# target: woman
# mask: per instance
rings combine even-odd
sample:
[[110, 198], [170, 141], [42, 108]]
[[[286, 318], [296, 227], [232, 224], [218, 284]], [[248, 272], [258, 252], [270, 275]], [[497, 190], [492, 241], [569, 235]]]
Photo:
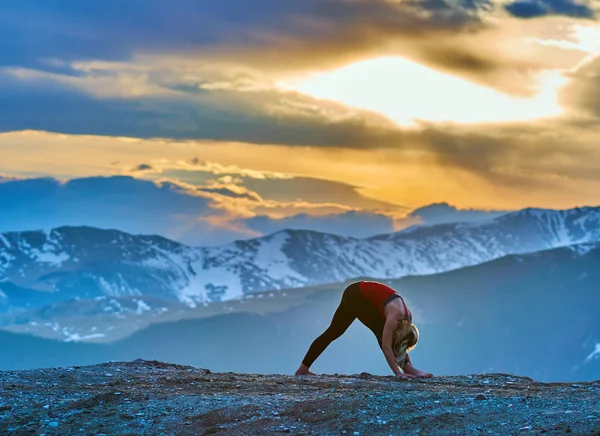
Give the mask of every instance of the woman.
[[349, 285], [344, 291], [341, 302], [334, 315], [331, 323], [327, 330], [313, 342], [295, 375], [316, 375], [308, 369], [330, 343], [342, 335], [353, 322], [357, 318], [375, 334], [387, 362], [394, 374], [398, 377], [412, 378], [419, 377], [432, 377], [432, 374], [419, 370], [412, 365], [408, 352], [414, 348], [419, 338], [418, 328], [412, 323], [412, 316], [403, 299], [394, 289], [378, 282], [366, 281], [361, 281]]

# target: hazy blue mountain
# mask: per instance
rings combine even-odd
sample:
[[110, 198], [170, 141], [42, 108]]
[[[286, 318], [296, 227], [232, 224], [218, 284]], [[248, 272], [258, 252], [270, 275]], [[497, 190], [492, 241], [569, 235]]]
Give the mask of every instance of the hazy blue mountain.
[[[85, 226], [119, 230], [130, 233], [157, 234], [191, 245], [221, 245], [240, 239], [247, 239], [249, 234], [257, 236], [269, 234], [286, 229], [310, 230], [352, 237], [366, 237], [394, 231], [394, 222], [391, 217], [380, 213], [365, 211], [353, 211], [316, 216], [301, 214], [278, 219], [267, 216], [257, 216], [246, 219], [240, 218], [229, 228], [214, 226], [207, 221], [198, 218], [213, 215], [215, 211], [210, 205], [211, 200], [197, 193], [214, 194], [235, 198], [246, 195], [251, 200], [256, 200], [253, 188], [258, 189], [256, 196], [263, 192], [267, 199], [271, 198], [261, 185], [252, 187], [259, 181], [252, 179], [245, 180], [244, 185], [249, 187], [251, 194], [240, 194], [226, 188], [213, 189], [201, 186], [206, 184], [215, 176], [209, 173], [199, 173], [196, 185], [200, 186], [196, 192], [191, 192], [174, 183], [164, 182], [159, 183], [127, 176], [77, 178], [65, 181], [49, 178], [19, 179], [12, 180], [0, 178], [0, 202], [2, 209], [0, 216], [0, 232], [47, 229], [63, 226]], [[311, 187], [320, 192], [333, 185], [358, 197], [352, 186], [327, 182], [327, 186], [316, 185]], [[166, 172], [165, 179], [171, 176], [176, 180], [186, 180], [185, 174]], [[325, 202], [325, 199], [308, 197], [304, 200], [310, 202]], [[302, 190], [298, 188], [298, 192], [283, 190], [289, 195], [301, 196]], [[410, 224], [421, 223], [420, 219], [410, 218]], [[455, 221], [464, 216], [459, 210], [455, 215]], [[286, 196], [274, 200], [288, 201]], [[373, 202], [373, 207], [386, 205]], [[295, 183], [291, 178], [286, 183]]]
[[394, 221], [391, 217], [377, 213], [350, 211], [345, 213], [335, 214], [330, 214], [318, 216], [311, 216], [307, 214], [299, 214], [279, 219], [275, 219], [267, 216], [258, 216], [240, 221], [243, 225], [252, 230], [266, 235], [285, 230], [310, 230], [319, 232], [335, 234], [340, 236], [362, 238], [369, 237], [381, 233], [388, 233], [394, 231]]
[[[600, 319], [597, 315], [600, 299], [598, 288], [600, 281], [600, 243], [589, 243], [522, 255], [512, 255], [483, 264], [439, 274], [386, 281], [405, 296], [421, 332], [421, 340], [411, 356], [417, 365], [440, 374], [458, 374], [488, 372], [504, 372], [529, 376], [539, 380], [583, 380], [600, 379]], [[310, 343], [329, 323], [344, 286], [340, 283], [316, 287], [299, 289], [277, 297], [281, 301], [303, 292], [304, 304], [264, 313], [239, 313], [154, 325], [118, 342], [104, 345], [75, 343], [68, 344], [31, 337], [0, 332], [0, 343], [4, 352], [0, 357], [0, 368], [11, 368], [92, 363], [107, 360], [130, 360], [138, 357], [191, 364], [219, 371], [255, 372], [294, 372]], [[317, 372], [354, 373], [364, 371], [383, 375], [389, 371], [370, 331], [355, 322], [346, 334], [331, 346], [313, 366]], [[265, 298], [264, 305], [272, 304]]]
[[276, 220], [266, 216], [258, 216], [243, 221], [244, 225], [253, 230], [266, 234], [284, 230], [310, 230], [350, 237], [365, 238], [379, 234], [393, 232], [395, 228], [406, 228], [414, 226], [430, 226], [439, 224], [463, 222], [471, 222], [498, 217], [510, 211], [488, 211], [473, 209], [459, 209], [447, 203], [437, 203], [415, 209], [402, 218], [393, 219], [387, 216], [366, 212], [360, 212], [352, 211], [340, 214], [331, 214], [322, 216], [312, 217], [305, 214], [301, 214]]
[[429, 226], [440, 224], [460, 222], [470, 222], [493, 218], [497, 217], [510, 212], [505, 210], [488, 210], [466, 209], [460, 209], [447, 203], [444, 202], [427, 205], [413, 210], [407, 217], [407, 223]]

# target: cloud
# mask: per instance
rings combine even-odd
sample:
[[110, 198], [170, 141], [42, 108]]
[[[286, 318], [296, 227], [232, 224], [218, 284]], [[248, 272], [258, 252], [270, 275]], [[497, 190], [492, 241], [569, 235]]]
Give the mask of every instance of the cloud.
[[[31, 129], [68, 133], [182, 139], [203, 139], [270, 144], [356, 148], [401, 147], [418, 149], [429, 141], [421, 134], [398, 129], [385, 117], [276, 88], [276, 83], [281, 77], [337, 67], [354, 60], [383, 55], [400, 55], [432, 67], [514, 95], [531, 96], [538, 88], [537, 74], [544, 70], [570, 68], [587, 54], [574, 46], [539, 44], [539, 40], [567, 38], [572, 21], [533, 20], [526, 23], [503, 15], [496, 1], [471, 1], [307, 0], [303, 1], [251, 0], [229, 2], [148, 0], [88, 2], [68, 0], [59, 3], [40, 0], [8, 1], [0, 18], [0, 36], [4, 43], [0, 74], [0, 131]], [[566, 10], [567, 0], [546, 3], [557, 11]]]
[[506, 5], [505, 7], [508, 12], [517, 17], [528, 19], [551, 15], [563, 15], [578, 18], [595, 18], [595, 12], [586, 5], [576, 2], [568, 0], [520, 0]]
[[571, 81], [570, 85], [561, 90], [560, 96], [563, 103], [571, 111], [576, 115], [582, 116], [594, 120], [600, 117], [600, 54], [590, 56], [570, 73]]
[[[366, 197], [360, 193], [361, 186], [357, 186], [347, 183], [331, 180], [297, 176], [277, 177], [256, 177], [248, 171], [243, 171], [227, 173], [217, 172], [221, 177], [220, 181], [213, 181], [205, 171], [176, 170], [164, 169], [162, 173], [163, 177], [175, 179], [193, 185], [207, 184], [209, 188], [198, 188], [203, 191], [217, 193], [238, 198], [247, 198], [259, 201], [271, 201], [284, 203], [295, 202], [318, 205], [336, 205], [340, 208], [352, 208], [370, 210], [389, 210], [398, 211], [407, 210], [403, 206]], [[231, 183], [235, 177], [237, 184]], [[223, 178], [230, 183], [223, 183]]]
[[[379, 211], [396, 216], [422, 205], [447, 201], [460, 208], [495, 209], [515, 209], [529, 206], [561, 208], [597, 203], [597, 192], [600, 181], [600, 152], [597, 146], [598, 121], [588, 120], [582, 121], [559, 121], [516, 123], [510, 125], [460, 126], [431, 126], [427, 129], [405, 132], [402, 141], [381, 143], [371, 136], [363, 137], [356, 147], [316, 146], [306, 147], [211, 141], [185, 141], [65, 135], [29, 131], [0, 134], [0, 174], [30, 177], [48, 175], [66, 179], [102, 174], [107, 175], [124, 173], [141, 162], [151, 165], [161, 172], [138, 175], [151, 180], [188, 184], [190, 189], [210, 187], [217, 182], [230, 188], [240, 178], [245, 188], [259, 195], [263, 203], [241, 198], [229, 198], [221, 193], [201, 193], [210, 204], [227, 204], [228, 216], [237, 216], [235, 211], [278, 218], [304, 213], [320, 215], [358, 210]], [[215, 172], [194, 169], [190, 162], [196, 156], [203, 156], [205, 168], [213, 167]], [[279, 199], [276, 187], [279, 182], [288, 196]], [[282, 178], [271, 177], [272, 173], [286, 176]], [[301, 180], [308, 179], [303, 191]], [[311, 201], [296, 201], [298, 196]], [[331, 189], [323, 180], [333, 182]], [[261, 184], [262, 178], [272, 182]], [[61, 159], [55, 159], [60, 149]]]
[[[592, 147], [593, 135], [588, 127], [568, 120], [556, 120], [498, 125], [465, 126], [425, 125], [419, 129], [402, 129], [374, 116], [349, 115], [335, 120], [296, 112], [274, 119], [272, 114], [241, 108], [238, 113], [211, 107], [212, 100], [183, 101], [150, 97], [123, 100], [105, 99], [100, 102], [69, 87], [46, 86], [45, 79], [22, 81], [7, 75], [0, 75], [0, 88], [3, 98], [0, 102], [0, 131], [19, 129], [51, 130], [74, 134], [92, 132], [98, 135], [150, 138], [195, 139], [199, 137], [221, 141], [330, 148], [338, 154], [340, 149], [389, 150], [393, 154], [406, 153], [418, 160], [469, 171], [492, 183], [523, 185], [549, 181], [537, 173], [580, 178], [577, 168], [579, 158], [587, 167], [597, 160]], [[590, 84], [571, 94], [582, 99], [578, 107], [594, 107], [594, 81], [584, 69], [580, 70], [581, 82]], [[282, 94], [264, 94], [262, 96], [276, 99]], [[298, 97], [301, 102], [315, 102], [308, 98]], [[567, 150], [564, 146], [565, 142], [573, 145]], [[120, 160], [117, 152], [111, 160]], [[193, 159], [192, 150], [186, 159]], [[318, 187], [309, 192], [318, 193]], [[139, 161], [145, 158], [141, 153]], [[170, 176], [178, 177], [171, 171]]]
[[[242, 187], [237, 189], [196, 187], [178, 182], [167, 182], [157, 183], [128, 177], [119, 176], [70, 179], [63, 182], [52, 178], [19, 179], [3, 181], [0, 185], [0, 201], [4, 206], [0, 221], [0, 232], [45, 229], [67, 225], [84, 225], [105, 228], [114, 228], [136, 234], [157, 234], [194, 245], [220, 245], [236, 240], [259, 236], [285, 228], [301, 228], [359, 237], [392, 229], [390, 217], [371, 212], [347, 213], [348, 207], [316, 204], [304, 202], [265, 200], [256, 194]], [[252, 209], [283, 213], [291, 211], [296, 215], [278, 219], [265, 215], [257, 216]], [[236, 208], [236, 201], [244, 201], [247, 213], [241, 213]], [[303, 209], [309, 212], [317, 211], [318, 215], [296, 212]]]
[[[249, 104], [249, 100], [274, 101], [292, 93], [276, 91], [245, 97], [233, 92], [190, 98], [176, 99], [147, 96], [124, 99], [107, 98], [100, 100], [68, 85], [57, 83], [44, 77], [16, 78], [9, 74], [0, 72], [0, 92], [4, 96], [0, 102], [0, 131], [29, 130], [41, 130], [75, 134], [91, 133], [96, 135], [125, 136], [144, 138], [201, 139], [301, 145], [318, 145], [359, 146], [372, 125], [388, 123], [388, 129], [375, 134], [384, 140], [398, 134], [391, 129], [391, 123], [380, 116], [358, 113], [341, 105], [329, 104], [347, 115], [336, 121], [317, 113], [296, 112], [287, 116], [273, 114]], [[294, 94], [294, 99], [315, 105], [315, 99]], [[229, 108], [223, 106], [223, 101], [228, 101]]]
[[213, 187], [209, 188], [197, 188], [197, 192], [202, 192], [212, 194], [218, 194], [226, 197], [240, 199], [246, 199], [252, 201], [262, 201], [262, 199], [255, 193], [245, 190], [241, 192], [238, 190], [230, 189], [226, 187]]
[[[518, 38], [511, 42], [515, 25], [500, 14], [497, 1], [410, 0], [401, 2], [385, 0], [315, 0], [293, 1], [267, 0], [240, 0], [221, 3], [210, 0], [132, 0], [125, 4], [118, 0], [85, 3], [69, 0], [58, 3], [41, 0], [11, 0], [4, 6], [0, 22], [0, 37], [4, 42], [1, 65], [45, 71], [66, 76], [73, 82], [83, 77], [94, 77], [86, 85], [105, 92], [120, 92], [127, 83], [133, 82], [138, 92], [157, 92], [156, 81], [176, 71], [188, 78], [201, 76], [198, 84], [174, 83], [167, 89], [199, 93], [218, 90], [259, 91], [268, 88], [263, 79], [282, 72], [310, 71], [335, 68], [359, 59], [385, 55], [398, 55], [513, 93], [531, 92], [535, 84], [531, 75], [566, 52], [555, 47], [554, 55], [541, 62], [532, 50], [522, 50]], [[582, 16], [592, 8], [563, 0], [548, 0], [534, 4], [548, 13]], [[507, 7], [517, 15], [524, 15], [528, 3], [518, 2]], [[119, 76], [122, 86], [115, 88], [109, 78]]]
[[[336, 222], [341, 222], [340, 215], [350, 217], [355, 221], [360, 217], [386, 216], [385, 221], [390, 224], [393, 216], [405, 213], [406, 208], [390, 203], [375, 200], [360, 194], [357, 187], [339, 182], [301, 177], [265, 178], [221, 176], [216, 180], [210, 178], [208, 174], [196, 171], [175, 172], [165, 169], [162, 176], [171, 178], [169, 183], [173, 183], [190, 195], [200, 196], [210, 200], [211, 214], [201, 218], [205, 221], [229, 229], [237, 228], [241, 231], [256, 232], [259, 227], [249, 225], [257, 217], [263, 217], [269, 225], [262, 228], [283, 229], [288, 223], [295, 229], [300, 223], [309, 229], [319, 229], [332, 233], [339, 233], [336, 229]], [[349, 221], [347, 231], [351, 234], [363, 234], [358, 225], [352, 231]], [[163, 178], [163, 184], [170, 179]]]
[[152, 165], [146, 164], [140, 164], [130, 169], [131, 172], [155, 172], [156, 170]]
[[[350, 210], [342, 205], [312, 204], [307, 202], [266, 200], [244, 188], [237, 191], [224, 188], [196, 188], [180, 182], [166, 182], [158, 183], [120, 176], [83, 178], [61, 181], [51, 178], [21, 179], [6, 180], [0, 183], [0, 202], [5, 205], [0, 220], [0, 232], [45, 229], [67, 225], [83, 225], [121, 230], [136, 234], [157, 234], [192, 245], [206, 246], [219, 245], [242, 239], [257, 237], [286, 229], [304, 229], [351, 237], [362, 238], [395, 231], [413, 224], [433, 224], [463, 220], [473, 220], [491, 216], [490, 213], [473, 210], [461, 211], [447, 205], [436, 205], [416, 210], [397, 220], [392, 215], [369, 211]], [[236, 209], [236, 201], [243, 201], [249, 213], [245, 214]], [[273, 215], [260, 215], [252, 211], [273, 213]], [[322, 184], [320, 189], [326, 189], [326, 184]]]
[[85, 225], [103, 228], [114, 228], [136, 234], [158, 234], [180, 241], [202, 245], [220, 244], [249, 236], [232, 229], [214, 229], [209, 222], [201, 219], [214, 213], [209, 198], [191, 195], [178, 184], [168, 183], [159, 184], [129, 177], [92, 177], [67, 180], [63, 182], [50, 178], [22, 179], [0, 183], [0, 202], [4, 205], [0, 220], [0, 231], [13, 231], [45, 229], [67, 225]]
[[192, 52], [236, 45], [247, 48], [257, 44], [266, 45], [274, 39], [321, 40], [344, 30], [347, 36], [354, 36], [352, 44], [360, 44], [355, 33], [348, 35], [348, 29], [359, 27], [364, 30], [363, 37], [367, 45], [379, 42], [382, 35], [393, 33], [426, 33], [429, 27], [456, 30], [477, 19], [468, 13], [490, 5], [485, 2], [470, 2], [455, 6], [440, 0], [397, 2], [381, 0], [344, 1], [340, 0], [306, 0], [302, 2], [283, 2], [276, 0], [249, 0], [230, 2], [223, 4], [209, 0], [194, 1], [190, 0], [135, 0], [124, 3], [118, 0], [82, 3], [76, 0], [65, 0], [59, 3], [37, 0], [9, 0], [3, 7], [0, 36], [6, 43], [4, 62], [8, 65], [32, 66], [43, 67], [43, 60], [59, 59], [64, 61], [89, 59], [120, 60], [130, 58], [136, 53], [170, 51]]
[[283, 179], [292, 178], [292, 176], [284, 173], [269, 171], [262, 171], [249, 168], [242, 168], [236, 165], [224, 165], [219, 163], [206, 160], [200, 160], [197, 156], [182, 162], [178, 162], [174, 165], [170, 164], [168, 168], [174, 176], [191, 176], [205, 173], [209, 173], [215, 175], [221, 175], [220, 180], [230, 184], [241, 179], [236, 176], [241, 176], [246, 178], [261, 179]]

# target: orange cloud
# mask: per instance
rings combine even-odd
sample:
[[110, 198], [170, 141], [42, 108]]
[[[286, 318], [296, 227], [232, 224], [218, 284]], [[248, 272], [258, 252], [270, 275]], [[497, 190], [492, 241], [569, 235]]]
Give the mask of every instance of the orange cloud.
[[[556, 121], [551, 123], [534, 123], [530, 125], [490, 126], [431, 128], [407, 135], [405, 141], [415, 141], [412, 145], [400, 143], [398, 147], [375, 148], [368, 150], [335, 148], [301, 147], [196, 141], [141, 140], [125, 144], [121, 138], [60, 135], [25, 132], [0, 134], [0, 147], [3, 157], [0, 161], [0, 174], [46, 174], [69, 178], [101, 174], [110, 175], [118, 171], [111, 163], [118, 159], [122, 166], [131, 168], [143, 162], [155, 167], [162, 164], [167, 169], [167, 162], [187, 161], [199, 155], [224, 167], [233, 166], [237, 168], [304, 178], [336, 182], [330, 187], [347, 186], [356, 190], [361, 197], [343, 197], [344, 201], [332, 201], [340, 195], [324, 201], [316, 197], [307, 202], [311, 205], [322, 204], [322, 208], [383, 211], [387, 213], [405, 212], [407, 207], [417, 207], [425, 204], [446, 201], [462, 208], [509, 209], [531, 206], [562, 208], [597, 203], [597, 191], [600, 181], [600, 158], [595, 130], [587, 125]], [[222, 200], [233, 213], [253, 215], [264, 211], [271, 214], [284, 204], [286, 209], [302, 210], [294, 197], [273, 197], [274, 204], [269, 204], [264, 195], [259, 194], [265, 203], [245, 198]], [[294, 179], [254, 179], [247, 177], [245, 181], [257, 180], [272, 187], [273, 195], [281, 191], [276, 184]], [[202, 183], [189, 185], [191, 189], [227, 174], [207, 174]], [[217, 199], [218, 193], [202, 193]], [[56, 150], [60, 150], [61, 160], [56, 159]]]

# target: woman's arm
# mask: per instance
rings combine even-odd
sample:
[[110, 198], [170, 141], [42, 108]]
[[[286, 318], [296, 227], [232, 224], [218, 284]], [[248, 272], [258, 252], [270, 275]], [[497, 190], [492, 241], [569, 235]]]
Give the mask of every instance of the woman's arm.
[[403, 373], [398, 365], [395, 357], [393, 351], [392, 343], [393, 339], [393, 333], [397, 326], [397, 319], [395, 315], [394, 317], [396, 311], [391, 310], [392, 313], [388, 313], [383, 330], [382, 339], [382, 344], [381, 348], [388, 364], [392, 371], [396, 376], [401, 376]]
[[403, 370], [399, 366], [393, 351], [393, 334], [398, 324], [398, 322], [404, 315], [404, 310], [398, 307], [388, 304], [385, 309], [386, 317], [382, 335], [382, 350], [388, 364], [394, 374], [398, 377], [414, 378], [414, 376], [409, 374], [403, 373]]

